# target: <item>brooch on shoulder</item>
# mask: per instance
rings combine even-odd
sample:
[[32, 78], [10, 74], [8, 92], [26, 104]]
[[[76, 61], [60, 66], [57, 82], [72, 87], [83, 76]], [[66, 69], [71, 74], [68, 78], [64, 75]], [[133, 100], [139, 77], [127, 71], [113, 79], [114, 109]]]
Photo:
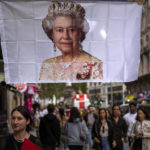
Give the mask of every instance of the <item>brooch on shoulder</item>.
[[80, 72], [78, 72], [76, 76], [77, 80], [86, 80], [90, 79], [92, 71], [92, 67], [96, 64], [94, 63], [89, 63], [85, 62], [84, 64], [83, 62]]

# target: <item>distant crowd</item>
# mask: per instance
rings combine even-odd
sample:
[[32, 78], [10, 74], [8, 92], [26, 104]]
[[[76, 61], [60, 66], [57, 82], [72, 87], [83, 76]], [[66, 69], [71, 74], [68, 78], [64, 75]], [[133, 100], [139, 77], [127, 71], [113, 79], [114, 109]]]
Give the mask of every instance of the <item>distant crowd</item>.
[[[24, 144], [26, 139], [30, 141], [39, 148], [45, 150], [124, 150], [123, 143], [128, 143], [130, 150], [150, 150], [150, 122], [148, 118], [147, 112], [141, 107], [137, 108], [136, 103], [132, 101], [129, 105], [129, 109], [130, 111], [123, 116], [121, 115], [120, 106], [118, 105], [113, 105], [111, 113], [107, 108], [99, 108], [95, 109], [92, 105], [89, 105], [87, 110], [81, 111], [77, 108], [73, 107], [70, 109], [58, 108], [51, 104], [48, 105], [47, 108], [40, 111], [39, 107], [36, 108], [34, 112], [34, 117], [32, 117], [28, 109], [24, 106], [19, 106], [12, 111], [11, 116], [11, 122], [13, 133], [8, 138], [6, 143], [5, 150], [21, 150]], [[33, 136], [30, 131], [34, 121], [34, 127], [37, 136]]]

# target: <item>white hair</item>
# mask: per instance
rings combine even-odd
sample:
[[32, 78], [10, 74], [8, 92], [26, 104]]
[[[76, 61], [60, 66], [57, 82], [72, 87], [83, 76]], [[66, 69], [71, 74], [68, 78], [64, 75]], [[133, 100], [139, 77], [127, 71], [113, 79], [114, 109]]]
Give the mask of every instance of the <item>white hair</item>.
[[53, 23], [57, 16], [68, 16], [74, 19], [75, 19], [77, 27], [80, 29], [83, 34], [82, 38], [81, 36], [81, 40], [82, 42], [85, 38], [86, 33], [88, 33], [89, 29], [89, 25], [85, 17], [85, 10], [80, 4], [73, 2], [52, 2], [50, 6], [48, 8], [48, 13], [46, 17], [42, 20], [42, 26], [45, 32], [48, 36], [51, 40], [52, 39], [51, 35], [52, 33]]

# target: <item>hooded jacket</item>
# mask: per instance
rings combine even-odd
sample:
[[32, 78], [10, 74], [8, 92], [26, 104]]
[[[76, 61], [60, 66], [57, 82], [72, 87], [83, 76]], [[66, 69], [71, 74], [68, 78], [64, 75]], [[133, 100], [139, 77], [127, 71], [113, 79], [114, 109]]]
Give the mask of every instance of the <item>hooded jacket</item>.
[[67, 122], [65, 126], [65, 130], [64, 131], [65, 133], [68, 137], [68, 145], [83, 145], [85, 141], [82, 141], [80, 138], [80, 134], [81, 128], [82, 130], [86, 135], [87, 138], [88, 136], [88, 130], [86, 124], [84, 120], [82, 121], [78, 118], [77, 118], [72, 122]]
[[50, 145], [50, 146], [52, 145], [59, 146], [60, 142], [60, 125], [59, 121], [54, 114], [48, 114], [46, 115], [42, 118], [41, 119], [39, 129], [40, 139], [43, 145]]

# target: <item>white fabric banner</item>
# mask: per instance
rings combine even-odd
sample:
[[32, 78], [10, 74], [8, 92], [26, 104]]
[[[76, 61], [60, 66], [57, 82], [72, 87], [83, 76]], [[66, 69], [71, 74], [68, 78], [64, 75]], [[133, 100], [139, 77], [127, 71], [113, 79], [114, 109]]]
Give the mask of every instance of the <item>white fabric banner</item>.
[[[52, 2], [43, 0], [39, 1], [12, 1], [2, 0], [0, 3], [0, 27], [1, 41], [5, 70], [6, 83], [24, 83], [63, 82], [71, 81], [72, 82], [115, 82], [129, 82], [137, 79], [140, 60], [140, 36], [142, 7], [136, 3], [122, 2], [84, 2], [79, 5], [75, 4], [63, 4], [51, 5]], [[45, 33], [42, 27], [42, 21], [48, 13], [48, 8], [51, 4], [49, 11], [49, 17], [46, 18], [44, 23]], [[64, 15], [70, 10], [70, 15]], [[47, 22], [52, 19], [52, 23]], [[73, 11], [77, 13], [71, 14]], [[85, 18], [84, 15], [84, 8], [85, 10]], [[55, 12], [55, 19], [53, 18]], [[50, 28], [48, 31], [46, 27]]]

